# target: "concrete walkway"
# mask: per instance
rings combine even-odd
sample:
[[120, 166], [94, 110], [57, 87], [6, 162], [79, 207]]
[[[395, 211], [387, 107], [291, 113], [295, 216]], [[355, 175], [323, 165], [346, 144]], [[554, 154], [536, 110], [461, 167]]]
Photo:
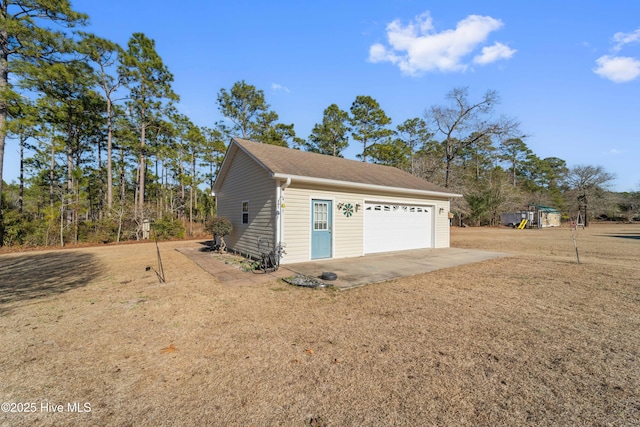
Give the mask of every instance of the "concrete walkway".
[[227, 257], [231, 258], [233, 255], [221, 255], [211, 252], [204, 246], [190, 247], [177, 248], [176, 250], [184, 255], [221, 282], [226, 285], [235, 287], [273, 282], [279, 279], [288, 277], [295, 276], [294, 272], [283, 268], [271, 273], [258, 273], [246, 272], [230, 264], [225, 263], [224, 258]]
[[337, 281], [326, 282], [342, 290], [424, 273], [440, 269], [454, 267], [510, 255], [509, 254], [458, 248], [424, 249], [374, 254], [352, 258], [321, 260], [283, 265], [275, 272], [267, 274], [256, 274], [243, 271], [225, 263], [221, 258], [201, 248], [179, 248], [178, 250], [223, 283], [234, 286], [264, 283], [300, 274], [311, 277], [319, 278], [323, 272], [332, 272], [338, 275]]
[[451, 248], [443, 248], [441, 249], [423, 249], [375, 254], [355, 258], [333, 259], [291, 264], [287, 264], [286, 268], [300, 274], [313, 277], [319, 277], [324, 272], [332, 272], [337, 274], [338, 279], [330, 283], [340, 289], [347, 289], [361, 286], [424, 273], [440, 269], [454, 267], [496, 258], [508, 256], [509, 254], [467, 249]]

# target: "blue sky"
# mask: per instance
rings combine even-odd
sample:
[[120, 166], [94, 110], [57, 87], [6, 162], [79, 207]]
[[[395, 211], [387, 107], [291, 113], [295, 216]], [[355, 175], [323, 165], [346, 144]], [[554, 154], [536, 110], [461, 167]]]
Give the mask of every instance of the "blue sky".
[[[294, 123], [297, 135], [307, 139], [314, 124], [321, 121], [323, 110], [333, 102], [347, 112], [356, 95], [371, 95], [393, 121], [393, 128], [408, 118], [421, 117], [429, 106], [445, 103], [445, 95], [453, 88], [467, 86], [473, 101], [490, 89], [498, 91], [502, 101], [495, 111], [519, 119], [528, 146], [540, 157], [560, 157], [570, 166], [581, 164], [600, 165], [617, 177], [611, 189], [618, 191], [640, 191], [640, 1], [446, 1], [374, 0], [365, 2], [333, 1], [228, 1], [72, 0], [73, 8], [91, 15], [89, 31], [125, 46], [132, 32], [142, 32], [156, 41], [156, 48], [175, 78], [174, 90], [182, 97], [178, 108], [200, 126], [211, 126], [221, 118], [216, 103], [216, 93], [242, 79], [265, 92], [266, 99], [283, 123]], [[8, 142], [5, 179], [10, 181], [18, 175], [12, 158], [18, 150]], [[354, 158], [362, 149], [353, 141], [344, 156]]]

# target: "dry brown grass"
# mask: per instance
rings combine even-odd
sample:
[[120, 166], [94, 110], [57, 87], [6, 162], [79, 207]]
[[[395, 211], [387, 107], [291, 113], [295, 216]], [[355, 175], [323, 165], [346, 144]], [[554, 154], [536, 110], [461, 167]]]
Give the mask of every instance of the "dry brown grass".
[[[452, 246], [509, 252], [514, 256], [342, 292], [297, 288], [281, 283], [232, 287], [218, 282], [174, 249], [195, 242], [173, 242], [160, 244], [168, 282], [160, 285], [153, 271], [145, 271], [145, 265], [155, 265], [155, 246], [149, 244], [0, 255], [0, 395], [2, 402], [38, 402], [37, 414], [0, 414], [3, 425], [334, 425], [489, 425], [640, 425], [640, 226], [591, 226], [578, 236], [582, 264], [577, 266], [569, 230], [452, 229]], [[69, 402], [90, 402], [91, 413], [43, 413], [40, 403], [65, 404]]]

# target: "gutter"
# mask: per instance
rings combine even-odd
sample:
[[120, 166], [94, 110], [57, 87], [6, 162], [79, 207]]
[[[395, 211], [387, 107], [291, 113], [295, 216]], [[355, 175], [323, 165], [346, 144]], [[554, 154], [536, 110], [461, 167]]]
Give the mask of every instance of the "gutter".
[[311, 184], [320, 184], [353, 189], [386, 192], [392, 191], [397, 193], [409, 195], [414, 195], [431, 196], [447, 198], [462, 197], [461, 194], [433, 191], [384, 186], [380, 185], [359, 183], [322, 178], [293, 175], [278, 173], [272, 173], [271, 178], [278, 180], [286, 180], [282, 187], [283, 190], [289, 186], [292, 180], [300, 183]]

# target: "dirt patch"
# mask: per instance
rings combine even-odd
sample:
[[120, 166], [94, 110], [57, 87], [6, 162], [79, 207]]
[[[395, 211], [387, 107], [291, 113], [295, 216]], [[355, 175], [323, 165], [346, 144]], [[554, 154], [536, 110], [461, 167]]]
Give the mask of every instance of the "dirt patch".
[[274, 280], [235, 288], [220, 282], [175, 249], [199, 247], [195, 242], [160, 243], [167, 282], [162, 284], [146, 266], [156, 264], [155, 244], [69, 250], [40, 252], [0, 255], [0, 335], [2, 342], [0, 395], [3, 402], [37, 404], [32, 413], [0, 413], [1, 425], [339, 425], [640, 425], [640, 241], [612, 236], [639, 236], [639, 226], [592, 226], [578, 234], [581, 265], [575, 264], [575, 252], [568, 229], [520, 230], [501, 228], [452, 229], [452, 246], [510, 253], [515, 257], [491, 260], [342, 292], [296, 287]]

